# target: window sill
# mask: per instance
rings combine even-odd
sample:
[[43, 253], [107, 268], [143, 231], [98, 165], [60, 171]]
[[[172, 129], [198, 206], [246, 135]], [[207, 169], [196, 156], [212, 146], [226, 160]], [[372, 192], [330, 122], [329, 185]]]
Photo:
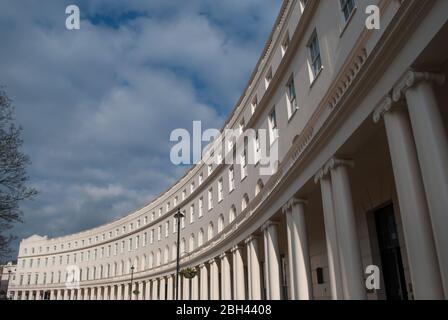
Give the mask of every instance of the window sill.
[[289, 121], [290, 123], [299, 109], [299, 107], [297, 107], [297, 109], [296, 107], [290, 116], [289, 115], [288, 121], [288, 125], [289, 123]]
[[350, 22], [355, 14], [357, 10], [357, 7], [355, 6], [347, 20], [345, 21], [343, 26], [342, 27], [340, 31], [339, 37], [342, 38], [343, 34], [344, 34], [346, 29], [347, 29]]
[[322, 71], [324, 68], [322, 65], [319, 70], [310, 84], [310, 89], [312, 89], [312, 88], [322, 72]]

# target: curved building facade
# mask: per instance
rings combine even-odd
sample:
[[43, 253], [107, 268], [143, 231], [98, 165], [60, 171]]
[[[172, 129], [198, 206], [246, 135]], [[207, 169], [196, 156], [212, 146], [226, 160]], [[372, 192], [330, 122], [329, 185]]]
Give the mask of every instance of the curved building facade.
[[[181, 270], [190, 267], [198, 273], [192, 278], [180, 277], [179, 299], [446, 299], [448, 295], [448, 141], [448, 85], [445, 80], [447, 74], [448, 0], [356, 0], [326, 1], [285, 0], [266, 45], [248, 84], [223, 129], [266, 129], [270, 145], [278, 147], [278, 160], [271, 175], [260, 175], [260, 164], [197, 164], [169, 189], [148, 204], [123, 218], [90, 230], [57, 238], [49, 238], [35, 235], [21, 241], [16, 272], [9, 287], [9, 295], [15, 299], [96, 299], [113, 300], [132, 299], [175, 299], [176, 251], [179, 244]], [[370, 29], [365, 25], [371, 13], [365, 14], [370, 4], [379, 9], [379, 29]], [[179, 207], [184, 214], [179, 231], [174, 216]]]

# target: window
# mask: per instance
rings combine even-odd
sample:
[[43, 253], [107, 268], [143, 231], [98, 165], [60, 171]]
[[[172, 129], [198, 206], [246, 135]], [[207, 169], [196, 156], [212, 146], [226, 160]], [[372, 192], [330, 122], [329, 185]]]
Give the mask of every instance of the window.
[[168, 237], [169, 236], [169, 232], [170, 222], [168, 221], [166, 221], [165, 226], [165, 237]]
[[341, 9], [344, 17], [344, 20], [347, 21], [350, 17], [355, 7], [355, 5], [354, 0], [340, 0]]
[[269, 127], [270, 140], [272, 144], [278, 137], [278, 133], [276, 117], [275, 106], [269, 115], [268, 119]]
[[288, 118], [291, 118], [298, 108], [298, 105], [296, 97], [295, 85], [294, 81], [294, 77], [292, 74], [291, 78], [287, 84], [287, 88], [286, 93], [287, 98]]
[[135, 249], [137, 250], [139, 246], [140, 238], [140, 236], [137, 236], [136, 238]]
[[218, 223], [218, 233], [219, 233], [223, 230], [224, 226], [224, 216], [222, 214], [219, 216]]
[[249, 198], [247, 194], [244, 194], [242, 201], [241, 210], [242, 211], [244, 211], [247, 207], [249, 203]]
[[198, 235], [198, 247], [202, 245], [204, 240], [204, 232], [202, 228], [201, 228]]
[[300, 5], [302, 13], [303, 12], [308, 2], [308, 0], [300, 0]]
[[235, 187], [234, 180], [234, 168], [233, 166], [229, 168], [229, 192], [233, 191]]
[[218, 182], [218, 200], [220, 203], [223, 199], [223, 180], [221, 177]]
[[167, 213], [170, 209], [170, 202], [167, 202], [166, 207], [166, 211]]
[[160, 241], [161, 239], [162, 227], [160, 224], [158, 227], [158, 231], [157, 240]]
[[183, 213], [184, 213], [184, 214], [182, 218], [181, 219], [181, 228], [184, 229], [185, 227], [185, 212], [186, 214], [185, 209]]
[[239, 134], [241, 135], [244, 131], [245, 126], [245, 122], [243, 118], [239, 124]]
[[194, 222], [194, 205], [193, 203], [190, 207], [190, 224]]
[[263, 186], [263, 182], [260, 178], [257, 182], [255, 190], [255, 196], [256, 196], [260, 193], [263, 188], [264, 184]]
[[176, 196], [174, 199], [174, 206], [177, 206], [178, 201], [178, 197]]
[[260, 144], [259, 131], [257, 130], [255, 130], [255, 164], [256, 164], [260, 161], [261, 157], [261, 149]]
[[251, 105], [251, 109], [252, 113], [254, 113], [256, 109], [258, 104], [258, 100], [257, 95], [255, 95], [252, 100]]
[[282, 58], [285, 54], [289, 46], [290, 42], [289, 32], [288, 34], [287, 32], [281, 46], [282, 56]]
[[152, 229], [150, 235], [150, 244], [153, 244], [154, 242], [154, 237], [155, 231], [156, 230]]
[[186, 190], [183, 190], [182, 195], [182, 201], [185, 200], [186, 196]]
[[229, 212], [229, 223], [233, 222], [235, 220], [236, 216], [236, 209], [234, 205], [232, 205]]
[[163, 209], [161, 206], [159, 209], [159, 217], [162, 216], [163, 210]]
[[269, 68], [265, 77], [265, 86], [267, 90], [272, 80], [272, 67], [269, 67]]
[[203, 216], [203, 197], [202, 197], [200, 198], [199, 199], [199, 209], [198, 216], [199, 218]]
[[310, 59], [309, 64], [311, 71], [311, 82], [313, 82], [315, 78], [316, 78], [322, 67], [321, 60], [320, 50], [317, 33], [315, 30], [308, 44], [309, 51], [310, 55]]
[[128, 241], [128, 251], [131, 251], [132, 249], [132, 238], [129, 238]]
[[143, 235], [143, 242], [142, 246], [146, 246], [147, 242], [147, 233], [146, 231]]
[[152, 212], [151, 215], [151, 221], [154, 221], [155, 219], [155, 212]]
[[212, 222], [209, 223], [208, 232], [208, 240], [211, 240], [213, 238], [214, 234], [214, 227]]
[[248, 137], [244, 137], [243, 148], [243, 150], [241, 156], [241, 179], [243, 180], [247, 175], [247, 167], [248, 143]]
[[207, 167], [208, 176], [209, 175], [212, 173], [213, 168], [212, 163], [209, 163]]
[[190, 185], [190, 193], [194, 193], [193, 192], [195, 188], [195, 184], [193, 181]]
[[203, 181], [203, 174], [202, 171], [199, 175], [198, 181], [199, 179], [199, 185], [201, 185]]
[[211, 187], [208, 191], [208, 210], [211, 210], [213, 207], [213, 191]]

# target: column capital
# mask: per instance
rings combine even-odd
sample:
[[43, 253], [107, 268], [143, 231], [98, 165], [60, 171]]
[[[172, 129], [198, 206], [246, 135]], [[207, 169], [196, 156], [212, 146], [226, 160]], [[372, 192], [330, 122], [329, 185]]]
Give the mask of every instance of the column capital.
[[258, 239], [260, 237], [257, 235], [251, 235], [246, 239], [244, 240], [245, 244], [247, 244], [253, 241]]
[[291, 210], [294, 206], [299, 204], [303, 205], [307, 205], [308, 203], [308, 201], [306, 200], [294, 197], [289, 200], [288, 201], [285, 205], [283, 205], [282, 209], [283, 213], [285, 213], [289, 210]]
[[279, 223], [277, 221], [269, 220], [263, 224], [261, 228], [263, 231], [269, 228], [270, 226], [275, 225], [279, 225]]
[[373, 113], [373, 119], [374, 123], [378, 123], [381, 120], [385, 113], [386, 113], [393, 108], [394, 102], [391, 96], [387, 95], [382, 99], [376, 107]]
[[353, 167], [354, 167], [354, 161], [346, 159], [342, 159], [334, 157], [333, 157], [326, 163], [325, 168], [324, 170], [328, 172], [331, 170], [335, 169], [340, 166]]
[[320, 169], [318, 171], [315, 175], [314, 178], [314, 182], [315, 184], [319, 184], [321, 180], [325, 178], [328, 174], [328, 171], [325, 170], [325, 166], [326, 165]]
[[219, 257], [221, 260], [227, 257], [227, 253], [225, 252], [221, 254], [220, 253]]
[[445, 75], [440, 73], [422, 72], [412, 70], [408, 70], [402, 77], [398, 82], [393, 89], [392, 99], [396, 102], [402, 99], [403, 96], [409, 88], [411, 88], [423, 81], [433, 82], [439, 85], [443, 85], [445, 83], [446, 79]]
[[216, 261], [214, 257], [213, 259], [209, 260], [209, 264], [211, 265], [216, 263]]
[[201, 263], [201, 265], [200, 263], [198, 267], [201, 269], [205, 268], [206, 267], [205, 263]]
[[242, 246], [238, 245], [236, 245], [231, 248], [231, 252], [233, 253], [238, 250], [242, 249]]

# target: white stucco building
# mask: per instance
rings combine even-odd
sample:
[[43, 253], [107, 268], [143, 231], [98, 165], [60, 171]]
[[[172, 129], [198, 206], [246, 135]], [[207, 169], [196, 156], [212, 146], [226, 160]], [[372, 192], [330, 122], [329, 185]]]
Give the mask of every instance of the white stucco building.
[[[247, 86], [223, 128], [260, 128], [268, 130], [271, 144], [278, 143], [279, 160], [276, 172], [270, 176], [260, 176], [258, 165], [196, 165], [169, 189], [148, 204], [123, 218], [90, 230], [53, 239], [35, 235], [21, 241], [16, 276], [8, 288], [14, 299], [174, 299], [177, 232], [173, 216], [179, 206], [185, 213], [180, 230], [181, 267], [197, 267], [198, 275], [192, 279], [181, 278], [180, 296], [185, 299], [447, 299], [448, 294], [448, 85], [446, 78], [448, 71], [448, 0], [285, 0], [266, 45]], [[381, 290], [368, 290], [365, 284], [366, 268], [371, 265], [379, 266]], [[366, 7], [373, 4], [380, 8], [380, 30], [366, 28]], [[72, 285], [67, 266], [77, 266], [80, 271], [80, 286]]]

